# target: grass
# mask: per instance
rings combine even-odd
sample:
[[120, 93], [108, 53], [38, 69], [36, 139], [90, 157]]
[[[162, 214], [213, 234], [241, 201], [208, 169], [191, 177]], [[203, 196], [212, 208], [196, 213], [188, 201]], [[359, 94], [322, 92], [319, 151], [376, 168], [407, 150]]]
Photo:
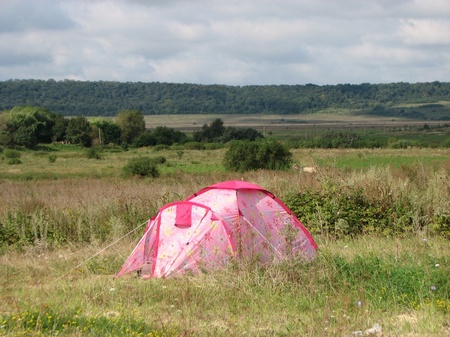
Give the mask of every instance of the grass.
[[[226, 149], [210, 150], [183, 150], [183, 155], [180, 157], [175, 150], [167, 150], [155, 151], [151, 148], [143, 148], [126, 151], [105, 150], [100, 152], [100, 159], [89, 159], [86, 153], [78, 148], [74, 149], [70, 146], [66, 148], [60, 144], [49, 148], [48, 152], [41, 151], [37, 152], [27, 151], [21, 153], [21, 164], [9, 165], [6, 160], [0, 160], [0, 179], [11, 180], [32, 180], [74, 178], [113, 178], [121, 175], [123, 167], [130, 159], [143, 156], [154, 157], [163, 156], [167, 159], [166, 163], [158, 166], [162, 175], [170, 175], [175, 176], [182, 173], [199, 174], [225, 173], [222, 161]], [[367, 169], [372, 166], [383, 165], [390, 165], [397, 166], [419, 164], [425, 167], [447, 166], [450, 156], [450, 149], [430, 149], [425, 149], [364, 149], [337, 149], [333, 150], [313, 149], [292, 149], [293, 157], [298, 166], [329, 166], [341, 169]], [[49, 161], [49, 155], [55, 157], [54, 162]]]
[[[100, 159], [87, 159], [83, 151], [59, 146], [48, 152], [57, 156], [55, 163], [50, 163], [45, 152], [22, 152], [20, 165], [0, 164], [0, 227], [29, 231], [30, 241], [0, 248], [0, 336], [243, 336], [350, 336], [353, 331], [364, 331], [379, 322], [385, 336], [444, 336], [450, 334], [450, 244], [448, 240], [431, 234], [429, 221], [437, 214], [447, 214], [450, 209], [448, 195], [450, 166], [448, 149], [408, 149], [342, 150], [301, 149], [292, 151], [299, 166], [319, 166], [316, 175], [294, 170], [278, 172], [262, 171], [241, 173], [225, 172], [220, 168], [224, 150], [204, 151], [185, 150], [182, 156], [171, 150], [155, 152], [148, 148], [123, 152], [103, 151]], [[140, 280], [129, 274], [117, 279], [112, 279], [143, 233], [140, 229], [105, 250], [110, 243], [142, 224], [166, 203], [183, 199], [207, 185], [230, 179], [241, 179], [259, 184], [282, 199], [290, 193], [331, 191], [337, 195], [347, 190], [361, 190], [367, 200], [409, 205], [406, 211], [415, 222], [425, 225], [399, 236], [364, 235], [338, 238], [325, 234], [314, 235], [319, 247], [317, 259], [307, 264], [291, 261], [265, 266], [241, 263], [216, 272], [173, 279]], [[167, 157], [159, 179], [126, 179], [121, 176], [121, 167], [130, 158], [142, 155]]]
[[450, 286], [448, 282], [450, 248], [447, 241], [437, 238], [423, 238], [418, 236], [400, 239], [366, 237], [354, 240], [332, 241], [318, 237], [320, 249], [317, 259], [309, 264], [298, 264], [294, 261], [268, 266], [245, 265], [211, 273], [174, 279], [139, 280], [130, 275], [114, 280], [113, 277], [135, 242], [125, 240], [77, 269], [72, 268], [102, 249], [96, 246], [48, 251], [34, 255], [32, 250], [25, 254], [12, 253], [1, 256], [2, 287], [0, 291], [0, 336], [34, 335], [39, 336], [59, 335], [64, 336], [161, 336], [198, 335], [232, 336], [245, 334], [251, 336], [288, 335], [323, 336], [350, 335], [353, 331], [364, 330], [379, 322], [385, 336], [409, 336], [413, 333], [422, 336], [445, 335], [448, 331], [450, 307]]

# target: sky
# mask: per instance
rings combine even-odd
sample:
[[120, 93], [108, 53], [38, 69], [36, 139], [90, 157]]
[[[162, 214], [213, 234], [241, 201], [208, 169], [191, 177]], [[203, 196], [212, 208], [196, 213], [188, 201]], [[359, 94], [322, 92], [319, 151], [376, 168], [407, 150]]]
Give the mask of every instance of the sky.
[[375, 83], [450, 81], [450, 0], [0, 0], [0, 80], [21, 79], [140, 82], [159, 82], [234, 85], [301, 85], [310, 83], [320, 85]]

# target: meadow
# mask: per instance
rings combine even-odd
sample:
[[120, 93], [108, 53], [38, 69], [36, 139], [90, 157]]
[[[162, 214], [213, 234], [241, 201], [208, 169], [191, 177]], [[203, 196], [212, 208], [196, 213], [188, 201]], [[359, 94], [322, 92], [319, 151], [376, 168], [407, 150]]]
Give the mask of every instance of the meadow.
[[[101, 151], [97, 159], [89, 159], [85, 150], [62, 144], [55, 144], [40, 150], [21, 152], [20, 164], [8, 165], [5, 159], [0, 162], [0, 336], [352, 336], [380, 324], [383, 336], [450, 336], [450, 242], [448, 237], [436, 233], [433, 229], [439, 219], [444, 234], [450, 211], [450, 149], [400, 149], [342, 150], [292, 149], [296, 166], [288, 171], [226, 172], [221, 163], [225, 150], [187, 150], [142, 148], [125, 151], [114, 149]], [[299, 218], [312, 232], [319, 246], [317, 258], [306, 265], [294, 260], [263, 266], [252, 263], [235, 264], [224, 270], [172, 279], [141, 280], [130, 274], [117, 279], [113, 277], [132, 250], [143, 231], [142, 225], [164, 204], [185, 198], [201, 188], [218, 181], [241, 179], [259, 184], [287, 203], [307, 191], [328, 200], [329, 204], [345, 208], [340, 198], [358, 192], [364, 200], [393, 215], [386, 228], [403, 225], [406, 220], [409, 225], [405, 230], [387, 231], [368, 230], [354, 235], [342, 235], [338, 225], [342, 223], [336, 214], [325, 214], [330, 208], [312, 207], [308, 214], [298, 214]], [[123, 177], [121, 170], [128, 160], [138, 156], [165, 157], [167, 161], [159, 166], [162, 175], [156, 179]], [[302, 167], [316, 167], [316, 173], [303, 172]], [[325, 231], [324, 218], [329, 222]]]

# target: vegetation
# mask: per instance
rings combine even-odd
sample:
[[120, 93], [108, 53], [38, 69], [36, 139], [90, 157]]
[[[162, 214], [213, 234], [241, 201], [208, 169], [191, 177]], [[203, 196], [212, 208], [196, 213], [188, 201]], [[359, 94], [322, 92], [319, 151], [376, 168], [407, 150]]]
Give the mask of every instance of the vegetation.
[[[357, 109], [362, 113], [377, 116], [387, 116], [411, 118], [425, 120], [435, 119], [439, 120], [450, 119], [448, 106], [442, 104], [441, 101], [449, 101], [450, 82], [372, 84], [366, 83], [357, 85], [345, 84], [320, 86], [311, 84], [300, 85], [234, 86], [163, 83], [128, 83], [100, 81], [96, 82], [41, 80], [11, 80], [0, 82], [0, 110], [8, 110], [16, 106], [35, 106], [44, 107], [58, 114], [66, 116], [116, 116], [120, 110], [139, 110], [145, 115], [186, 114], [260, 114], [298, 114], [315, 112], [326, 109]], [[424, 110], [407, 105], [417, 103], [424, 105]]]
[[241, 172], [261, 169], [278, 170], [290, 168], [292, 154], [284, 145], [272, 139], [267, 140], [255, 141], [232, 141], [228, 150], [225, 154], [223, 162], [226, 169]]
[[[144, 131], [130, 145], [106, 141], [105, 130], [110, 130], [111, 139], [120, 139], [117, 124], [92, 120], [89, 134], [93, 145], [87, 149], [75, 144], [40, 143], [31, 150], [17, 146], [0, 150], [0, 336], [194, 336], [276, 335], [327, 336], [348, 336], [380, 324], [383, 335], [404, 336], [444, 336], [449, 334], [450, 292], [449, 276], [450, 236], [450, 173], [449, 148], [432, 146], [411, 150], [402, 146], [387, 146], [383, 148], [357, 148], [368, 139], [360, 130], [323, 130], [312, 137], [316, 142], [314, 148], [294, 146], [300, 139], [287, 142], [264, 138], [226, 143], [221, 142], [228, 129], [221, 121], [205, 124], [199, 132], [215, 130], [222, 136], [210, 138], [215, 142], [192, 141], [192, 135], [176, 143], [137, 147], [133, 144], [141, 137], [155, 140], [154, 135], [175, 137], [181, 134], [168, 127]], [[167, 203], [183, 199], [207, 185], [231, 179], [246, 180], [257, 184], [274, 193], [292, 210], [312, 234], [319, 247], [317, 257], [308, 263], [291, 260], [265, 265], [239, 261], [223, 270], [171, 279], [140, 280], [131, 274], [117, 279], [113, 277], [140, 238], [148, 219]], [[224, 164], [242, 153], [254, 156], [255, 162], [271, 163], [269, 169], [227, 170]], [[394, 130], [383, 130], [386, 143], [392, 145], [401, 141]], [[436, 129], [431, 126], [419, 131], [430, 138]], [[11, 159], [18, 159], [23, 165], [8, 165]], [[291, 144], [289, 152], [284, 144]]]
[[[356, 331], [364, 331], [377, 323], [382, 327], [383, 335], [408, 336], [413, 335], [447, 335], [450, 304], [449, 271], [449, 240], [435, 234], [432, 228], [432, 215], [449, 209], [448, 198], [443, 197], [449, 188], [448, 161], [446, 166], [379, 167], [362, 170], [343, 170], [323, 166], [314, 174], [292, 171], [261, 171], [236, 174], [231, 173], [191, 174], [179, 172], [175, 175], [164, 173], [156, 180], [86, 177], [16, 181], [2, 180], [0, 212], [2, 251], [0, 258], [0, 335], [83, 336], [114, 335], [121, 336], [240, 335], [244, 332], [251, 336], [282, 335], [323, 336], [350, 335]], [[293, 260], [271, 265], [236, 264], [225, 270], [172, 279], [140, 280], [131, 275], [114, 280], [114, 276], [141, 236], [147, 220], [164, 204], [187, 197], [194, 191], [218, 181], [241, 178], [261, 185], [274, 193], [294, 209], [307, 228], [311, 229], [319, 246], [318, 258], [305, 265]], [[372, 215], [350, 212], [367, 200], [400, 206], [406, 199], [410, 201], [400, 209], [391, 208], [393, 231], [372, 230], [359, 231], [361, 220], [368, 221]], [[330, 224], [339, 224], [342, 218], [359, 230], [352, 233]], [[322, 150], [312, 156], [345, 156], [345, 151]], [[181, 162], [186, 165], [202, 151], [185, 151]], [[397, 231], [404, 224], [400, 217], [411, 217], [420, 224]], [[220, 162], [222, 150], [208, 153], [211, 163]], [[294, 160], [310, 160], [306, 152], [294, 152]], [[166, 163], [174, 162], [178, 157], [165, 150]], [[407, 155], [405, 150], [389, 150], [393, 157]], [[41, 157], [27, 154], [22, 160], [37, 160]], [[308, 209], [304, 206], [321, 201], [320, 207]], [[360, 191], [358, 201], [350, 200], [355, 196], [349, 191]], [[119, 241], [114, 241], [138, 227], [138, 229]], [[88, 161], [93, 168], [99, 161]], [[58, 155], [64, 158], [69, 154], [63, 152]], [[103, 161], [108, 165], [107, 152]]]
[[124, 175], [131, 176], [135, 175], [133, 176], [148, 177], [155, 178], [159, 176], [159, 171], [157, 167], [157, 161], [149, 157], [139, 157], [131, 159], [123, 168]]

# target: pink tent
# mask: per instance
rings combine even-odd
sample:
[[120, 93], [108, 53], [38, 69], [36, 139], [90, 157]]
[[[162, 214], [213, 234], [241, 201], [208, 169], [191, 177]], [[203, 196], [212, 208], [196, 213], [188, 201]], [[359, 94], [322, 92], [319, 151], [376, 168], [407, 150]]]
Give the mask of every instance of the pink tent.
[[201, 271], [224, 267], [232, 259], [253, 259], [264, 263], [299, 256], [307, 260], [313, 258], [316, 252], [317, 245], [307, 230], [285, 205], [271, 193], [257, 185], [241, 181], [228, 181], [204, 188], [183, 201], [167, 204], [149, 221], [143, 236], [116, 276], [117, 277], [132, 271], [140, 271], [142, 278], [159, 277], [168, 277], [189, 272], [197, 273]]

